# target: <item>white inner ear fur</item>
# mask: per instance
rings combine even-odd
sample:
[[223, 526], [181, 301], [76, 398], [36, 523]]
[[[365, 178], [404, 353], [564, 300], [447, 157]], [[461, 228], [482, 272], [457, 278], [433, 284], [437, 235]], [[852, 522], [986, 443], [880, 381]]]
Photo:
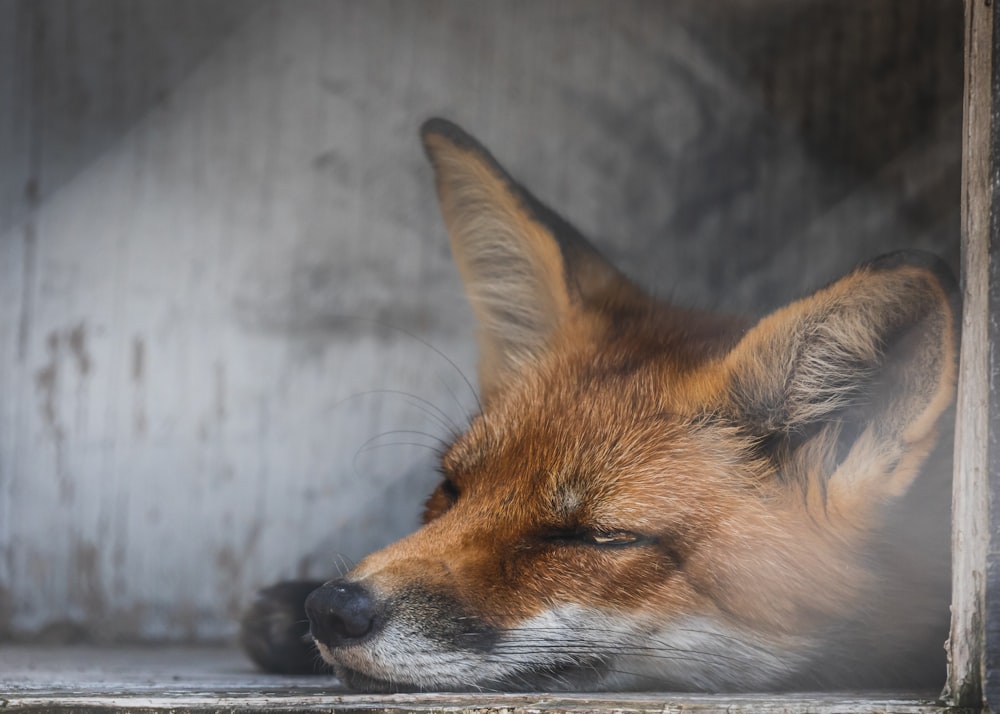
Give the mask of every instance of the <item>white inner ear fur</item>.
[[[831, 413], [851, 406], [851, 394], [856, 383], [868, 379], [873, 371], [857, 365], [875, 363], [879, 354], [878, 334], [873, 330], [863, 328], [861, 321], [842, 319], [839, 315], [809, 323], [800, 336], [801, 342], [814, 345], [799, 352], [788, 401], [790, 408], [788, 418], [795, 423], [809, 423]], [[845, 374], [845, 365], [851, 365], [849, 373]]]
[[456, 149], [444, 149], [435, 154], [439, 176], [442, 207], [456, 261], [470, 300], [483, 332], [484, 361], [496, 368], [516, 369], [538, 354], [567, 312], [570, 303], [564, 280], [564, 264], [556, 241], [541, 225], [529, 217], [504, 182], [472, 155]]
[[[809, 453], [799, 454], [812, 467], [794, 466], [812, 480], [826, 481], [825, 503], [843, 519], [860, 525], [876, 517], [872, 510], [907, 491], [934, 444], [938, 420], [950, 402], [955, 376], [955, 348], [951, 341], [952, 319], [943, 290], [916, 268], [905, 267], [886, 274], [854, 273], [820, 292], [774, 313], [753, 329], [728, 359], [741, 392], [774, 412], [763, 427], [783, 431], [819, 423], [840, 412], [861, 420], [860, 431], [841, 464], [835, 458], [837, 435], [828, 429], [812, 439]], [[889, 382], [892, 391], [882, 394], [879, 403], [868, 404], [869, 396], [858, 385], [877, 385], [880, 369], [896, 370]], [[915, 342], [901, 348], [915, 351], [886, 353], [885, 336], [900, 330], [911, 330]], [[818, 473], [824, 463], [834, 471]], [[884, 362], [889, 355], [899, 364]]]

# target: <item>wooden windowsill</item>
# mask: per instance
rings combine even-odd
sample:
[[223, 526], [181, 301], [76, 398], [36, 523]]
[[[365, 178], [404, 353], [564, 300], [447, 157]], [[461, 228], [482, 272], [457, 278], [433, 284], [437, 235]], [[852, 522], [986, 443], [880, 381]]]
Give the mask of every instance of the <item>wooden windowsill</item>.
[[150, 647], [62, 647], [0, 645], [0, 709], [4, 712], [253, 712], [274, 711], [329, 712], [496, 712], [533, 714], [547, 712], [685, 712], [738, 714], [742, 712], [842, 714], [865, 712], [900, 714], [932, 712], [971, 712], [942, 706], [934, 693], [837, 693], [773, 695], [699, 695], [664, 693], [594, 694], [404, 694], [375, 696], [346, 693], [332, 677], [291, 677], [257, 673], [235, 648], [166, 646]]

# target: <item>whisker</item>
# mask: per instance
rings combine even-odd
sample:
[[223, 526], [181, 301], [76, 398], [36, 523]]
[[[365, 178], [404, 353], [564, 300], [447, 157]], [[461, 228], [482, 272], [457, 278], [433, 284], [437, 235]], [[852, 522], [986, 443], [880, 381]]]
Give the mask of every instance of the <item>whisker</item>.
[[337, 409], [351, 401], [364, 397], [378, 395], [389, 395], [402, 397], [411, 406], [420, 410], [427, 416], [433, 419], [448, 433], [454, 436], [461, 432], [461, 427], [442, 409], [429, 400], [412, 393], [395, 389], [374, 389], [353, 393], [335, 402], [326, 408], [328, 412]]
[[[705, 664], [714, 663], [720, 660], [727, 661], [731, 664], [743, 661], [713, 653], [678, 649], [672, 650], [653, 650], [646, 648], [630, 648], [622, 647], [601, 652], [602, 657], [623, 656], [643, 657], [660, 661], [675, 661], [688, 662], [692, 661]], [[557, 656], [564, 658], [594, 658], [594, 652], [589, 650], [576, 651], [558, 648], [549, 649], [498, 650], [490, 655], [496, 657], [495, 662], [504, 662], [508, 661], [499, 656], [530, 656], [534, 655]]]
[[[452, 359], [439, 349], [429, 342], [406, 329], [398, 326], [385, 323], [369, 318], [355, 318], [362, 321], [369, 321], [382, 327], [394, 330], [403, 334], [418, 342], [446, 361], [462, 379], [476, 402], [478, 410], [482, 413], [483, 407], [477, 391], [470, 380]], [[455, 397], [456, 403], [462, 406], [460, 401]]]
[[[373, 318], [349, 315], [332, 314], [327, 316], [329, 320], [339, 320], [345, 322], [359, 322], [371, 324], [381, 328], [391, 330], [406, 336], [424, 346], [446, 362], [461, 378], [476, 402], [478, 410], [481, 412], [483, 408], [477, 391], [471, 381], [454, 360], [441, 350], [428, 341], [408, 330], [397, 325]], [[458, 402], [460, 406], [465, 407]]]
[[[510, 655], [551, 654], [568, 654], [575, 653], [566, 643], [566, 638], [575, 635], [621, 636], [622, 632], [610, 628], [588, 627], [569, 630], [558, 628], [528, 627], [505, 630], [508, 635], [552, 635], [554, 639], [550, 641], [545, 640], [500, 642], [493, 652]], [[697, 661], [711, 662], [721, 661], [741, 664], [745, 659], [714, 651], [708, 651], [672, 645], [658, 638], [654, 638], [642, 644], [601, 644], [601, 654], [644, 656], [674, 659], [708, 658]], [[736, 643], [750, 650], [765, 654], [776, 663], [784, 664], [767, 649], [754, 643], [710, 631], [688, 628], [683, 631], [726, 640], [731, 643]], [[575, 646], [585, 648], [578, 651], [594, 656], [594, 651], [585, 640]]]
[[334, 557], [338, 560], [335, 564], [335, 573], [336, 577], [340, 577], [351, 570], [352, 570], [356, 563], [353, 559], [349, 558], [344, 554], [338, 552]]
[[[469, 416], [467, 408], [458, 397], [454, 390], [451, 387], [451, 386], [442, 376], [438, 375], [437, 380], [439, 384], [441, 384], [448, 393], [454, 403], [458, 406], [460, 410], [466, 413], [466, 420], [468, 420]], [[476, 402], [478, 411], [482, 413], [482, 406], [477, 395], [473, 392]], [[467, 378], [463, 375], [467, 385], [471, 386]]]
[[355, 453], [353, 461], [353, 467], [356, 474], [361, 474], [358, 463], [360, 456], [366, 452], [377, 446], [388, 446], [395, 445], [392, 443], [376, 444], [377, 441], [387, 436], [405, 434], [427, 437], [437, 443], [434, 445], [419, 442], [397, 442], [396, 445], [407, 445], [418, 446], [429, 449], [438, 454], [443, 453], [445, 445], [439, 438], [431, 434], [417, 430], [408, 430], [400, 429], [386, 431], [372, 437], [363, 442], [358, 448]]
[[381, 448], [386, 447], [405, 446], [409, 446], [425, 448], [437, 454], [442, 454], [441, 448], [426, 443], [409, 441], [391, 441], [389, 442], [372, 444], [358, 449], [356, 456], [360, 456], [361, 454]]

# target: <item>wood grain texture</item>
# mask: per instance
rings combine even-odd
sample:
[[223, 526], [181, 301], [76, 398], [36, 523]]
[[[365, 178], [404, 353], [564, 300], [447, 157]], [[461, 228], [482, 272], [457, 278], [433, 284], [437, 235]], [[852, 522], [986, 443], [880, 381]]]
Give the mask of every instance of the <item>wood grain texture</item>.
[[990, 546], [990, 478], [995, 392], [992, 387], [990, 340], [995, 336], [995, 327], [991, 325], [992, 287], [997, 276], [991, 261], [995, 248], [992, 244], [994, 214], [991, 180], [995, 166], [991, 151], [996, 96], [993, 85], [995, 54], [994, 13], [991, 5], [970, 0], [966, 5], [966, 40], [965, 129], [963, 136], [962, 238], [963, 312], [961, 358], [957, 412], [955, 476], [953, 498], [953, 568], [952, 629], [949, 645], [949, 679], [945, 695], [957, 703], [972, 705], [982, 702], [986, 605], [987, 551]]
[[[969, 103], [981, 103], [974, 116], [980, 120], [989, 115], [989, 142], [979, 150], [988, 157], [987, 176], [977, 175], [972, 180], [987, 179], [987, 189], [977, 197], [970, 196], [969, 210], [984, 211], [983, 203], [988, 204], [988, 332], [986, 337], [989, 353], [987, 390], [989, 395], [987, 479], [985, 485], [988, 494], [986, 531], [980, 535], [986, 549], [982, 577], [982, 640], [980, 647], [982, 686], [982, 699], [988, 711], [1000, 711], [1000, 348], [1000, 224], [1000, 17], [990, 4], [989, 13], [973, 11], [973, 33], [977, 24], [990, 25], [990, 70], [988, 100], [986, 91], [969, 97]], [[975, 89], [977, 81], [972, 74], [982, 66], [971, 61], [969, 71], [970, 83]]]
[[815, 714], [859, 714], [866, 711], [887, 714], [923, 714], [933, 712], [972, 713], [968, 710], [943, 707], [931, 693], [801, 693], [781, 695], [697, 695], [678, 693], [544, 694], [421, 694], [367, 695], [347, 693], [332, 678], [320, 676], [298, 677], [264, 675], [250, 670], [238, 654], [229, 649], [176, 647], [100, 649], [86, 648], [0, 647], [0, 710], [7, 712], [201, 712], [470, 712], [524, 714], [551, 712], [639, 712], [726, 714], [811, 712]]

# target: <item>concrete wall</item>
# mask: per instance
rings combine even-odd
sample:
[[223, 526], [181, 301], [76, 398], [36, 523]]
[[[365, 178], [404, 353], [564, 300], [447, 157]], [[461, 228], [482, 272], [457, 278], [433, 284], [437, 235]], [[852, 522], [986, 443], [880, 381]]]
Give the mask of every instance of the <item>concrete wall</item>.
[[475, 401], [463, 374], [475, 375], [471, 319], [452, 265], [415, 129], [430, 114], [455, 119], [485, 142], [514, 174], [574, 221], [615, 261], [659, 295], [692, 305], [759, 314], [836, 276], [861, 259], [898, 247], [932, 248], [957, 265], [962, 37], [961, 3], [915, 0], [828, 2], [794, 0], [489, 2], [482, 0], [389, 1], [0, 0], [0, 637], [55, 639], [217, 639], [231, 635], [237, 612], [255, 587], [280, 578], [325, 575], [415, 527], [423, 496], [434, 481], [433, 452], [466, 418]]

